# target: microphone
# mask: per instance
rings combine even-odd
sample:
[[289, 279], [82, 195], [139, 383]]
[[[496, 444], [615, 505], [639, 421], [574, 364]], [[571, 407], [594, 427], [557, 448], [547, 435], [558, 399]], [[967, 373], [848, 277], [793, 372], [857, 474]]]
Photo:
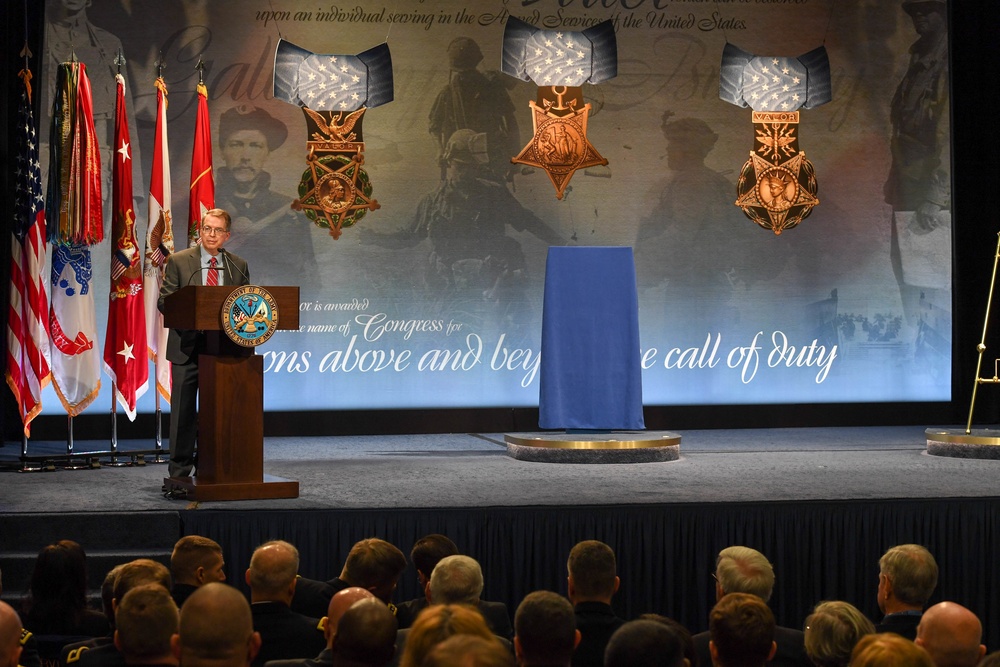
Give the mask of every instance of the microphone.
[[192, 280], [194, 276], [198, 274], [204, 270], [204, 267], [200, 267], [197, 269], [188, 276], [186, 281], [180, 287], [185, 287], [190, 285]]
[[[223, 256], [223, 264], [228, 275], [233, 276], [229, 268], [230, 265], [236, 268], [241, 275], [246, 280], [246, 284], [252, 284], [248, 274], [242, 271], [239, 266], [235, 264], [229, 256], [228, 251], [220, 247], [219, 251]], [[235, 283], [235, 281], [231, 281], [229, 282]]]

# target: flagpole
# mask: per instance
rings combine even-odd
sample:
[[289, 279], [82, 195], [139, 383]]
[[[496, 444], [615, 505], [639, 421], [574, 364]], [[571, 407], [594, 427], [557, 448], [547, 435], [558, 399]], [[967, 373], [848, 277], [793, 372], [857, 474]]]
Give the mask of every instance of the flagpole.
[[155, 463], [161, 463], [165, 461], [162, 458], [163, 445], [162, 438], [162, 416], [160, 400], [160, 395], [157, 390], [155, 393], [155, 444], [156, 454]]
[[68, 426], [67, 437], [67, 460], [63, 468], [70, 470], [77, 470], [95, 466], [85, 464], [75, 463], [73, 458], [74, 452], [74, 432], [73, 428], [74, 420], [73, 416], [67, 414], [67, 422]]

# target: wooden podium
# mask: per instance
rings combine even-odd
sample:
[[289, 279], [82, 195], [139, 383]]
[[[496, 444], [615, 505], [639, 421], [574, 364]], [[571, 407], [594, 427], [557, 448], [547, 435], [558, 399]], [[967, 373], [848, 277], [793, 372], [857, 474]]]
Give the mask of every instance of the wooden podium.
[[[230, 340], [223, 331], [221, 312], [223, 304], [232, 292], [242, 286], [186, 286], [164, 300], [164, 326], [173, 329], [199, 330], [205, 332], [206, 346], [199, 358], [199, 409], [196, 477], [164, 478], [164, 489], [184, 492], [187, 499], [201, 501], [288, 498], [298, 498], [299, 482], [263, 474], [263, 359], [255, 354], [255, 348], [240, 346]], [[299, 329], [299, 288], [284, 286], [264, 287], [276, 300], [279, 315], [278, 330]]]

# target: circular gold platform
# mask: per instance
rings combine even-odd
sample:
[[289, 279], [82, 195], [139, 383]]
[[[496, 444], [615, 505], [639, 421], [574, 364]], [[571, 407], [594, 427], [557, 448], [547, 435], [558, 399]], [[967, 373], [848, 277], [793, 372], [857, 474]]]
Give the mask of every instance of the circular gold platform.
[[927, 453], [936, 456], [944, 456], [960, 458], [993, 459], [1000, 460], [1000, 430], [990, 429], [972, 429], [970, 433], [966, 433], [965, 429], [926, 429]]
[[673, 461], [679, 458], [681, 436], [675, 433], [663, 431], [614, 431], [597, 433], [574, 433], [560, 432], [516, 433], [504, 434], [508, 455], [517, 460], [553, 463], [590, 463], [603, 464], [640, 463]]

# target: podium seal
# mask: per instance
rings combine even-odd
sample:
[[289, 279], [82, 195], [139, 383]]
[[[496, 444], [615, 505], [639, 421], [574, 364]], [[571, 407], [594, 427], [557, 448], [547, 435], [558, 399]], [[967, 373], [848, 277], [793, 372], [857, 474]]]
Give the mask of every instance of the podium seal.
[[249, 285], [236, 288], [223, 303], [221, 315], [223, 329], [229, 339], [242, 347], [254, 347], [267, 341], [277, 329], [279, 318], [277, 303], [272, 295], [265, 288]]

